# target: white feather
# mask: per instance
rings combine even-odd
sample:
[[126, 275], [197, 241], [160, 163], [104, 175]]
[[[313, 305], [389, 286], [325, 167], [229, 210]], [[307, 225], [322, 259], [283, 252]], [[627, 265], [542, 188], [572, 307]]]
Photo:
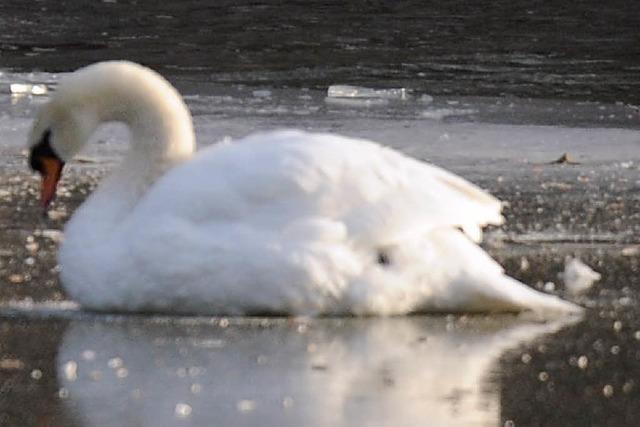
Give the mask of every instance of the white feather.
[[[537, 292], [510, 278], [474, 242], [480, 241], [482, 226], [502, 223], [501, 202], [460, 177], [368, 141], [332, 135], [288, 130], [257, 134], [228, 144], [213, 145], [190, 158], [193, 147], [191, 118], [178, 93], [162, 78], [148, 69], [126, 62], [108, 62], [77, 71], [65, 81], [35, 122], [32, 144], [45, 129], [53, 129], [53, 149], [69, 158], [77, 150], [78, 140], [87, 138], [102, 121], [119, 120], [132, 128], [131, 153], [120, 168], [86, 201], [69, 222], [60, 255], [63, 283], [69, 294], [86, 307], [100, 310], [149, 311], [212, 314], [284, 313], [291, 314], [401, 314], [419, 311], [580, 311], [577, 306]], [[73, 148], [56, 136], [56, 132], [72, 136]], [[62, 123], [55, 119], [72, 116]]]

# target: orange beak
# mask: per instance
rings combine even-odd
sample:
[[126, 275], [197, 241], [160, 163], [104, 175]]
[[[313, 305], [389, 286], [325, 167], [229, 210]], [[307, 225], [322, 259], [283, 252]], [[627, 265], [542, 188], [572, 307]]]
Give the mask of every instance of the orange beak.
[[55, 196], [57, 185], [61, 177], [61, 174], [64, 163], [54, 157], [41, 157], [42, 173], [41, 202], [41, 205], [45, 213]]

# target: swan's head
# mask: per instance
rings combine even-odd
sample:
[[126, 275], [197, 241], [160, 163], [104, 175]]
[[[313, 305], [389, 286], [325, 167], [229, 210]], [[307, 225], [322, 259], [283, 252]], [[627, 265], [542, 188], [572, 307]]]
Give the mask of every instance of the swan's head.
[[42, 207], [46, 210], [55, 195], [56, 188], [64, 166], [82, 147], [90, 137], [96, 126], [96, 120], [92, 118], [90, 112], [78, 106], [70, 105], [54, 96], [52, 100], [42, 107], [35, 120], [29, 138], [29, 162], [32, 169], [40, 173], [42, 177], [41, 200]]
[[84, 67], [63, 78], [49, 102], [42, 107], [36, 116], [29, 138], [30, 166], [43, 176], [41, 198], [42, 205], [46, 209], [53, 198], [64, 164], [79, 152], [102, 122], [117, 121], [125, 123], [130, 129], [138, 149], [145, 152], [149, 158], [160, 158], [169, 163], [174, 164], [192, 154], [195, 144], [191, 116], [180, 95], [163, 77], [148, 68], [126, 61], [106, 61]]

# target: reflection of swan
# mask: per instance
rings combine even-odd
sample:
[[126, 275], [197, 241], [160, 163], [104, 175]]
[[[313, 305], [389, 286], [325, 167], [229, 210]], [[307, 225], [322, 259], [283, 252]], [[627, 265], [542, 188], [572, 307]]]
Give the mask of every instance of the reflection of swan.
[[157, 323], [146, 320], [131, 320], [121, 323], [71, 323], [57, 355], [59, 383], [69, 392], [68, 407], [81, 424], [89, 426], [246, 425], [275, 426], [434, 425], [497, 425], [500, 413], [499, 395], [486, 384], [486, 374], [504, 351], [560, 328], [563, 323], [524, 323], [513, 318], [473, 319], [463, 325], [440, 318], [416, 318], [324, 320], [313, 321], [305, 328], [291, 321], [269, 321], [268, 327], [259, 326], [259, 321], [246, 320], [222, 329], [209, 324]]
[[103, 121], [121, 121], [131, 130], [131, 149], [121, 168], [103, 183], [73, 217], [67, 227], [60, 255], [62, 280], [69, 294], [86, 307], [103, 310], [203, 313], [395, 314], [416, 311], [515, 311], [524, 310], [579, 311], [577, 306], [538, 292], [510, 278], [469, 238], [480, 241], [482, 225], [501, 223], [500, 202], [459, 177], [370, 142], [331, 135], [286, 131], [255, 135], [238, 142], [212, 146], [193, 159], [194, 137], [190, 114], [176, 90], [153, 71], [124, 61], [92, 64], [66, 78], [39, 113], [30, 136], [31, 166], [43, 174], [42, 201], [45, 207], [52, 198], [65, 161], [71, 160]]

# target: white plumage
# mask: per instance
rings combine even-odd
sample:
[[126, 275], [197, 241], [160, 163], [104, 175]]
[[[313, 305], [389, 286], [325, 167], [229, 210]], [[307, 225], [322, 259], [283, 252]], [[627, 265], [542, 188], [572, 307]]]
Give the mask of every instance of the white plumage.
[[577, 312], [580, 308], [553, 296], [542, 294], [504, 275], [501, 267], [477, 247], [483, 225], [502, 223], [501, 202], [459, 177], [366, 140], [288, 130], [257, 134], [228, 144], [214, 144], [192, 157], [194, 140], [190, 115], [178, 93], [164, 79], [149, 69], [127, 62], [105, 62], [86, 67], [68, 76], [36, 119], [30, 140], [33, 147], [49, 129], [52, 149], [63, 159], [70, 159], [103, 121], [122, 121], [131, 129], [131, 151], [123, 163], [77, 211], [67, 226], [59, 256], [63, 284], [70, 295], [88, 309], [211, 314], [397, 314], [438, 311], [500, 311]]

